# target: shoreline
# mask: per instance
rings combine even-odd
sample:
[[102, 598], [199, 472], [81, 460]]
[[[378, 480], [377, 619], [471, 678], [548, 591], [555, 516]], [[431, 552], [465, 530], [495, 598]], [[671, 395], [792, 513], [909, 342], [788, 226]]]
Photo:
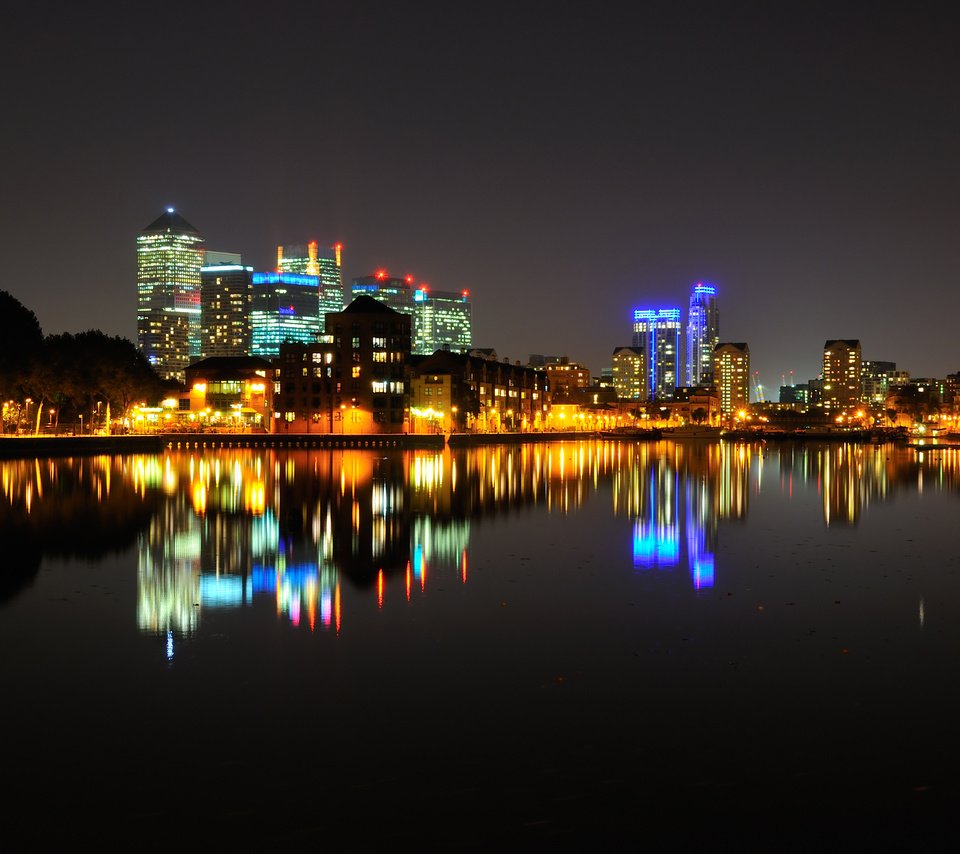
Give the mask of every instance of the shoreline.
[[485, 445], [542, 443], [596, 439], [633, 442], [672, 441], [716, 443], [723, 441], [755, 441], [850, 442], [860, 444], [896, 444], [928, 450], [960, 446], [953, 441], [921, 446], [903, 436], [869, 431], [728, 432], [709, 436], [673, 437], [667, 432], [651, 430], [625, 433], [578, 431], [521, 433], [375, 434], [245, 433], [208, 432], [192, 433], [164, 433], [106, 436], [0, 436], [0, 459], [86, 455], [145, 453], [161, 453], [166, 450], [235, 449], [249, 448], [300, 449], [431, 449], [476, 447]]

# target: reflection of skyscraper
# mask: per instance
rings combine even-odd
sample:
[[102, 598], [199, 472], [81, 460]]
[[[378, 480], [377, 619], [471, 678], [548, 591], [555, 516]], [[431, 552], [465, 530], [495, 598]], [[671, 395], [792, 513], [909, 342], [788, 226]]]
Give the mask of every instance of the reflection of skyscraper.
[[687, 331], [686, 376], [687, 385], [694, 386], [710, 384], [713, 380], [713, 359], [714, 349], [719, 341], [719, 314], [716, 297], [716, 288], [710, 284], [696, 283], [692, 289], [689, 306]]
[[138, 290], [137, 323], [138, 347], [162, 377], [184, 380], [183, 372], [193, 356], [200, 354], [200, 269], [203, 262], [203, 239], [197, 230], [171, 207], [165, 213], [141, 231], [137, 238], [137, 284]]
[[680, 337], [680, 309], [672, 308], [638, 309], [634, 311], [633, 336], [633, 346], [641, 349], [647, 362], [648, 386], [650, 397], [655, 400], [672, 399], [676, 392]]

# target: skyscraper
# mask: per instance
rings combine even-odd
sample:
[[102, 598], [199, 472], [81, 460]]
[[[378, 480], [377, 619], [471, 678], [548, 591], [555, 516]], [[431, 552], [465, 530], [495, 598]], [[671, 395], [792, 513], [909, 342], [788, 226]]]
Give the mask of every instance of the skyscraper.
[[168, 208], [161, 216], [141, 231], [137, 238], [137, 286], [138, 290], [137, 321], [138, 346], [161, 377], [185, 381], [185, 367], [200, 353], [200, 272], [204, 255], [204, 240], [198, 231], [172, 208]]
[[269, 359], [278, 356], [281, 343], [315, 344], [319, 339], [321, 328], [318, 294], [320, 277], [307, 274], [259, 272], [252, 275], [253, 291], [251, 309], [251, 355]]
[[251, 349], [251, 316], [253, 267], [242, 265], [240, 256], [232, 253], [208, 252], [206, 254], [206, 263], [201, 269], [201, 355], [206, 358], [224, 356], [249, 356]]
[[319, 291], [319, 312], [321, 320], [321, 329], [326, 314], [341, 312], [344, 307], [344, 292], [342, 280], [342, 244], [338, 243], [330, 247], [320, 247], [316, 240], [305, 244], [277, 246], [277, 273], [296, 273], [317, 276], [320, 282]]
[[855, 407], [860, 403], [862, 391], [861, 384], [862, 361], [861, 356], [861, 345], [859, 339], [837, 339], [825, 341], [823, 359], [823, 406], [825, 410], [838, 412], [850, 407]]
[[671, 399], [675, 396], [680, 342], [681, 312], [679, 308], [663, 308], [659, 309], [636, 309], [634, 313], [633, 334], [633, 347], [641, 349], [645, 357], [648, 380], [647, 388], [651, 399], [658, 400]]
[[716, 296], [716, 288], [712, 285], [697, 282], [692, 288], [689, 305], [686, 344], [686, 382], [688, 386], [709, 385], [713, 380], [713, 358], [714, 350], [719, 341], [719, 315]]
[[720, 400], [721, 413], [728, 416], [748, 407], [750, 390], [750, 357], [748, 344], [741, 342], [726, 342], [717, 344], [713, 354], [713, 366], [715, 383]]
[[472, 348], [472, 310], [468, 291], [454, 292], [433, 290], [423, 283], [414, 293], [414, 353], [429, 355], [440, 349], [447, 349], [453, 352], [466, 353]]
[[409, 275], [404, 278], [392, 277], [384, 270], [379, 270], [372, 275], [354, 278], [351, 287], [351, 299], [364, 295], [369, 296], [397, 311], [412, 316], [414, 315], [414, 292], [413, 287], [415, 280], [414, 276]]

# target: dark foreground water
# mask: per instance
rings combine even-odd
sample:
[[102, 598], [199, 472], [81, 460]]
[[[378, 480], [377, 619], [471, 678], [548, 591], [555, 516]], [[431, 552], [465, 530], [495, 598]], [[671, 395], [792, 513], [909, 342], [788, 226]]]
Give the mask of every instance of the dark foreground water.
[[0, 463], [3, 566], [0, 581], [0, 693], [3, 705], [3, 839], [43, 851], [49, 843], [159, 849], [385, 846], [489, 849], [704, 850], [953, 850], [960, 818], [960, 548], [960, 453], [881, 446], [565, 443], [548, 446], [485, 448], [460, 452], [203, 452]]

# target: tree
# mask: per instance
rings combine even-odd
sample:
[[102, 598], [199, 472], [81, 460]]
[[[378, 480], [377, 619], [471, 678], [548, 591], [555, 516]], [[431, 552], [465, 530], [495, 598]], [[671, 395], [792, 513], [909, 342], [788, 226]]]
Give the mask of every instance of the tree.
[[25, 382], [43, 348], [43, 334], [36, 316], [7, 291], [0, 290], [0, 400], [13, 399], [19, 401], [29, 394], [25, 388]]
[[695, 423], [700, 424], [706, 419], [707, 415], [707, 411], [702, 407], [698, 407], [691, 411], [691, 418]]

